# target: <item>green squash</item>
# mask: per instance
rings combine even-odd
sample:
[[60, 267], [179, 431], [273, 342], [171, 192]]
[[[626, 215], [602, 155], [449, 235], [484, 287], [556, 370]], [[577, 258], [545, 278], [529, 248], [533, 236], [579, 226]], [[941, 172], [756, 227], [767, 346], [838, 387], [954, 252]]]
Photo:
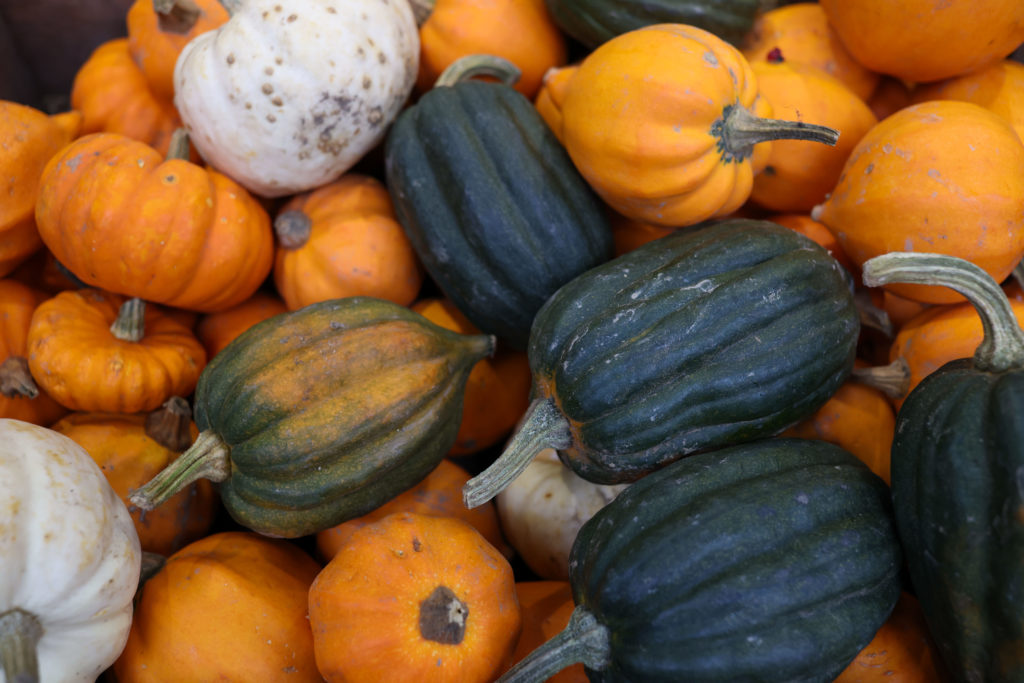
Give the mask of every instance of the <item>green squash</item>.
[[681, 459], [629, 486], [582, 527], [570, 553], [570, 580], [576, 607], [567, 629], [526, 657], [501, 679], [510, 683], [543, 680], [571, 663], [584, 662], [590, 681], [780, 682], [833, 680], [871, 640], [888, 617], [900, 594], [901, 557], [886, 484], [851, 454], [827, 442], [797, 439], [767, 439]]

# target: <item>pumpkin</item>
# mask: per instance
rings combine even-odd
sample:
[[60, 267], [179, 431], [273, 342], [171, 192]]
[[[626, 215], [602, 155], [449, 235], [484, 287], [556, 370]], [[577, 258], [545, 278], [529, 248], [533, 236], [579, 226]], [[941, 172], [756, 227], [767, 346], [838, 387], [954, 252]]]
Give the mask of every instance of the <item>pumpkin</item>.
[[[811, 215], [835, 233], [847, 255], [859, 266], [872, 257], [894, 251], [926, 251], [951, 255], [975, 262], [999, 282], [1009, 275], [1024, 253], [1024, 146], [1008, 122], [976, 104], [953, 101], [932, 101], [906, 107], [877, 124], [862, 138], [847, 161], [843, 173], [828, 199], [813, 210]], [[886, 287], [897, 295], [927, 303], [949, 303], [962, 301], [962, 296], [946, 288], [892, 283]]]
[[681, 24], [660, 24], [624, 33], [601, 45], [587, 56], [569, 82], [562, 105], [562, 139], [570, 157], [584, 178], [611, 207], [627, 217], [676, 228], [732, 213], [749, 199], [754, 175], [766, 166], [771, 147], [766, 142], [782, 138], [817, 141], [835, 145], [839, 133], [821, 126], [770, 119], [771, 105], [759, 95], [756, 80], [749, 64], [738, 50], [707, 31]]
[[81, 115], [75, 112], [51, 116], [31, 107], [13, 102], [0, 100], [0, 148], [4, 152], [0, 159], [0, 175], [3, 179], [4, 200], [0, 205], [0, 278], [9, 274], [43, 246], [34, 219], [34, 209], [40, 186], [42, 172], [49, 159], [77, 135], [81, 122]]
[[183, 680], [280, 681], [321, 681], [315, 662], [306, 605], [308, 591], [321, 566], [294, 544], [241, 531], [226, 531], [200, 538], [168, 557], [162, 568], [145, 582], [125, 649], [112, 668], [119, 683], [165, 682], [169, 674]]
[[154, 410], [172, 396], [186, 396], [191, 394], [206, 363], [206, 352], [190, 330], [163, 313], [158, 307], [100, 290], [87, 289], [62, 292], [42, 303], [34, 311], [28, 332], [27, 343], [29, 369], [41, 388], [69, 410], [127, 413]]
[[192, 410], [200, 433], [194, 445], [130, 497], [131, 503], [147, 511], [200, 477], [220, 482], [220, 497], [229, 514], [243, 526], [268, 535], [287, 537], [306, 536], [368, 513], [418, 483], [434, 469], [454, 442], [465, 382], [473, 364], [493, 351], [493, 337], [460, 335], [441, 328], [408, 309], [383, 300], [353, 297], [324, 301], [256, 323], [212, 359], [199, 378]]
[[396, 218], [387, 189], [376, 179], [362, 174], [350, 173], [309, 193], [298, 194], [281, 207], [274, 222], [278, 240], [273, 275], [278, 292], [291, 310], [324, 300], [349, 296], [369, 296], [388, 300], [401, 305], [410, 305], [419, 293], [424, 274], [415, 252]]
[[675, 228], [656, 225], [633, 219], [611, 212], [610, 221], [612, 226], [614, 245], [614, 256], [620, 256], [633, 250], [646, 243], [668, 235], [677, 230]]
[[558, 139], [562, 140], [562, 114], [561, 110], [566, 86], [578, 67], [576, 64], [562, 67], [549, 69], [544, 75], [539, 89], [534, 99], [534, 104], [538, 112]]
[[1008, 682], [1024, 679], [1024, 573], [1024, 515], [1020, 474], [1024, 469], [1024, 430], [1021, 426], [1020, 406], [1024, 404], [1024, 334], [1003, 290], [982, 268], [962, 259], [939, 254], [891, 253], [869, 260], [864, 267], [864, 284], [876, 287], [895, 280], [954, 287], [976, 307], [985, 329], [985, 336], [971, 357], [951, 361], [931, 374], [913, 389], [899, 410], [892, 452], [892, 498], [898, 532], [903, 545], [910, 582], [922, 608], [928, 628], [954, 680]]
[[899, 597], [901, 558], [886, 486], [857, 459], [833, 444], [799, 439], [768, 439], [683, 458], [631, 485], [582, 527], [572, 549], [569, 574], [576, 606], [566, 628], [511, 669], [502, 680], [511, 683], [539, 681], [571, 663], [582, 662], [590, 680], [831, 681], [868, 644], [889, 615]]
[[411, 91], [417, 74], [419, 43], [415, 21], [408, 3], [352, 0], [342, 4], [327, 4], [314, 0], [251, 0], [241, 5], [226, 23], [193, 39], [182, 50], [175, 68], [175, 103], [200, 153], [209, 163], [260, 196], [277, 197], [313, 189], [340, 176], [381, 140]]
[[916, 103], [932, 100], [953, 100], [973, 102], [1003, 117], [1010, 122], [1020, 138], [1024, 141], [1024, 64], [1010, 59], [1006, 59], [981, 69], [935, 83], [915, 87], [910, 100]]
[[883, 76], [871, 96], [866, 102], [878, 119], [881, 120], [912, 103], [912, 84], [908, 84], [901, 80], [890, 76]]
[[[172, 397], [164, 405], [149, 413], [120, 414], [72, 412], [52, 425], [52, 429], [70, 438], [84, 448], [98, 465], [120, 498], [128, 505], [128, 493], [146, 482], [164, 467], [192, 442], [197, 434], [188, 404], [181, 397]], [[218, 505], [215, 492], [210, 482], [200, 481], [181, 492], [161, 508], [143, 514], [141, 510], [129, 509], [143, 551], [168, 556], [188, 543], [206, 534], [212, 525]]]
[[317, 665], [326, 681], [430, 680], [486, 683], [494, 680], [510, 658], [522, 625], [512, 569], [507, 560], [470, 525], [454, 518], [398, 512], [356, 531], [315, 579], [309, 591], [309, 620], [312, 628]]
[[289, 309], [277, 294], [258, 290], [246, 300], [228, 309], [203, 315], [196, 325], [196, 335], [205, 348], [208, 358], [212, 358], [243, 332], [255, 324], [280, 313], [285, 313]]
[[167, 160], [149, 146], [121, 135], [98, 133], [79, 138], [50, 160], [43, 173], [43, 184], [36, 207], [36, 219], [42, 239], [62, 265], [91, 286], [165, 305], [206, 312], [228, 308], [245, 300], [259, 287], [271, 270], [274, 246], [269, 216], [264, 208], [237, 183], [224, 174], [185, 160], [186, 137], [177, 137]]
[[858, 274], [859, 270], [845, 253], [836, 236], [823, 224], [813, 219], [807, 213], [785, 213], [769, 215], [766, 219], [793, 230], [811, 239], [827, 250], [830, 255], [834, 258], [851, 274]]
[[0, 670], [8, 681], [59, 681], [69, 683], [91, 683], [116, 659], [125, 643], [132, 619], [132, 600], [139, 579], [141, 556], [138, 538], [126, 509], [89, 455], [70, 439], [49, 429], [17, 420], [0, 418], [0, 497], [4, 502], [4, 523], [0, 531], [0, 579], [5, 587], [0, 602]]
[[51, 252], [45, 248], [37, 251], [10, 274], [11, 278], [52, 296], [61, 291], [87, 287], [54, 258]]
[[[527, 580], [517, 582], [515, 587], [522, 617], [522, 631], [512, 658], [514, 664], [518, 662], [535, 649], [565, 628], [574, 606], [571, 587], [567, 580]], [[547, 683], [588, 683], [582, 664], [575, 664], [549, 678]]]

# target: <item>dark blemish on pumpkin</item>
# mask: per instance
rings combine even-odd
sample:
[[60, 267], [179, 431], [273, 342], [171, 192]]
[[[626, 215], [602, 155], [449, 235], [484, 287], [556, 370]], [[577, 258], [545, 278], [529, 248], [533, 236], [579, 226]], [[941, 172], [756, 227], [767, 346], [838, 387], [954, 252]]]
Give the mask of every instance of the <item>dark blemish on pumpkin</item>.
[[250, 110], [252, 109], [252, 103], [250, 102], [246, 102], [245, 105], [245, 109]]
[[366, 75], [364, 75], [362, 82], [362, 87], [365, 89], [369, 89], [372, 85], [372, 81], [370, 77]]
[[387, 63], [387, 59], [386, 55], [382, 52], [379, 52], [381, 53], [378, 53], [378, 62], [381, 64], [385, 64]]
[[325, 118], [323, 114], [315, 114], [313, 117], [313, 123], [316, 127], [322, 124]]
[[262, 16], [263, 19], [267, 19], [269, 14], [269, 11], [264, 11], [261, 16]]
[[77, 155], [69, 159], [65, 162], [67, 166], [70, 170], [72, 172], [76, 171], [81, 162], [81, 155]]
[[865, 174], [870, 174], [872, 173], [874, 168], [874, 164], [873, 163], [869, 163], [865, 169]]
[[329, 13], [333, 14], [337, 14], [337, 10], [333, 7], [327, 7], [326, 10]]
[[277, 121], [276, 117], [272, 114], [267, 114], [266, 116], [266, 120], [271, 123], [273, 123]]
[[261, 89], [264, 94], [269, 95], [273, 93], [274, 89], [272, 85], [268, 83], [264, 83]]
[[772, 176], [776, 175], [776, 171], [773, 166], [769, 165], [764, 168], [762, 172], [766, 175], [768, 176]]
[[553, 495], [553, 493], [549, 491], [550, 492], [546, 492], [544, 496], [545, 499], [550, 499]]
[[412, 546], [414, 551], [419, 553], [422, 549], [422, 545], [418, 538], [413, 537], [412, 542]]
[[277, 96], [278, 97], [274, 97], [271, 101], [274, 105], [279, 107], [283, 105], [283, 100], [281, 97]]
[[235, 62], [235, 56], [232, 54], [228, 54], [226, 58], [226, 62], [229, 66], [234, 64]]
[[273, 67], [269, 66], [265, 67], [264, 71], [265, 75], [269, 76], [273, 75], [274, 71]]
[[283, 64], [283, 58], [281, 57], [276, 57], [274, 61], [275, 61], [275, 64], [279, 65], [279, 66]]
[[368, 122], [375, 127], [381, 124], [384, 118], [384, 114], [380, 106], [375, 106], [368, 111], [367, 118]]
[[297, 20], [297, 16], [296, 14], [292, 14], [287, 17], [286, 22], [291, 23]]
[[375, 47], [375, 44], [372, 38], [368, 37], [367, 38], [367, 43], [368, 43], [370, 47]]
[[280, 5], [275, 5], [273, 9], [277, 12], [282, 12], [283, 10], [282, 6]]
[[716, 56], [710, 51], [704, 52], [703, 58], [709, 65], [714, 66], [718, 66], [719, 62]]
[[365, 49], [361, 46], [357, 46], [356, 51], [357, 56], [361, 58], [365, 58], [366, 54]]
[[356, 101], [355, 97], [343, 94], [332, 97], [333, 101], [337, 104], [341, 112], [350, 112], [352, 103]]
[[173, 184], [177, 181], [176, 175], [172, 174], [169, 174], [164, 177], [164, 182], [168, 184]]

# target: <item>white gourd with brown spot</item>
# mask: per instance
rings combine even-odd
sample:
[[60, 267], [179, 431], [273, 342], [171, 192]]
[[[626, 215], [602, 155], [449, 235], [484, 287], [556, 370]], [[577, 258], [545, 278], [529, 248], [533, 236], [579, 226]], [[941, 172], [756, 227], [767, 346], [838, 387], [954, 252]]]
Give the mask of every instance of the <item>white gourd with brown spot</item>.
[[120, 654], [126, 642], [132, 618], [132, 600], [139, 581], [141, 552], [137, 533], [125, 505], [114, 492], [99, 467], [83, 448], [67, 437], [49, 429], [13, 419], [0, 419], [0, 661], [0, 683], [16, 681], [16, 671], [3, 673], [13, 656], [7, 650], [18, 641], [17, 635], [29, 636], [23, 653], [35, 652], [39, 680], [48, 683], [92, 683]]
[[419, 41], [416, 22], [407, 0], [244, 0], [225, 24], [190, 41], [179, 56], [175, 70], [175, 103], [195, 146], [207, 162], [253, 192], [266, 197], [278, 197], [312, 189], [339, 177], [380, 141], [410, 94], [418, 71]]

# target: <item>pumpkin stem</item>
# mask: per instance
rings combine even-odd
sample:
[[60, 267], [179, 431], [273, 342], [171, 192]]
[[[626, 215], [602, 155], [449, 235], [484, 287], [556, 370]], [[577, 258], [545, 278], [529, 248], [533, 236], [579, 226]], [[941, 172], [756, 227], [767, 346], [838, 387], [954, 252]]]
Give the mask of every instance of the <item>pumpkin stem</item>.
[[18, 608], [14, 608], [0, 614], [0, 666], [5, 675], [5, 679], [11, 683], [39, 683], [37, 652], [38, 641], [43, 634], [43, 627], [35, 616]]
[[138, 586], [133, 597], [133, 608], [137, 608], [142, 595], [142, 591], [145, 583], [162, 569], [166, 563], [166, 557], [158, 553], [147, 551], [142, 551], [140, 574]]
[[757, 117], [744, 107], [738, 104], [724, 106], [723, 115], [712, 124], [711, 134], [718, 139], [718, 147], [724, 161], [741, 161], [749, 157], [752, 153], [754, 145], [763, 142], [780, 139], [814, 141], [834, 146], [839, 138], [839, 131], [824, 126], [796, 121], [787, 121]]
[[477, 76], [490, 76], [496, 78], [508, 86], [513, 86], [519, 79], [522, 71], [513, 63], [503, 58], [486, 54], [476, 54], [465, 56], [454, 61], [442, 72], [433, 87], [441, 87], [450, 86]]
[[884, 310], [874, 305], [870, 298], [870, 294], [864, 290], [858, 290], [853, 297], [857, 309], [862, 327], [873, 329], [879, 331], [888, 339], [892, 339], [894, 335], [894, 328], [888, 313]]
[[184, 35], [190, 31], [198, 20], [202, 13], [201, 8], [192, 0], [153, 0], [153, 7], [157, 15], [158, 29], [163, 32]]
[[1024, 367], [1024, 332], [1017, 321], [1005, 292], [986, 271], [966, 260], [946, 255], [909, 252], [892, 252], [868, 260], [862, 267], [863, 281], [868, 286], [881, 286], [893, 282], [945, 286], [955, 290], [969, 300], [980, 316], [985, 336], [974, 355], [974, 364], [980, 371], [1001, 372], [1014, 368]]
[[1022, 289], [1024, 289], [1024, 258], [1015, 266], [1011, 274], [1013, 278]]
[[219, 435], [209, 429], [200, 433], [194, 444], [147, 483], [130, 494], [129, 503], [146, 512], [160, 505], [177, 493], [199, 479], [207, 479], [214, 482], [224, 481], [231, 475], [230, 448]]
[[145, 432], [148, 436], [166, 449], [179, 453], [185, 450], [192, 442], [191, 431], [191, 409], [187, 401], [179, 396], [172, 396], [157, 409], [146, 415], [144, 426]]
[[568, 421], [551, 398], [540, 398], [534, 400], [528, 408], [522, 423], [501, 455], [481, 473], [467, 482], [463, 488], [464, 505], [468, 508], [474, 508], [487, 502], [505, 488], [524, 471], [536, 454], [545, 448], [564, 449], [572, 445], [572, 438]]
[[901, 399], [907, 395], [910, 385], [910, 372], [909, 365], [905, 359], [901, 357], [887, 365], [853, 369], [850, 376], [852, 380], [878, 390], [893, 399]]
[[166, 160], [190, 160], [190, 142], [187, 130], [182, 127], [175, 130], [172, 134], [169, 144]]
[[582, 606], [576, 606], [565, 629], [527, 655], [498, 679], [498, 683], [523, 683], [546, 680], [563, 669], [573, 664], [581, 662], [589, 669], [599, 671], [605, 669], [610, 663], [610, 643], [608, 629], [603, 625], [587, 610]]
[[23, 397], [33, 399], [38, 396], [39, 390], [30, 372], [27, 360], [24, 356], [9, 356], [0, 366], [0, 394], [9, 398]]
[[422, 26], [427, 20], [431, 14], [434, 8], [435, 0], [410, 0], [409, 3], [418, 26]]
[[244, 0], [218, 0], [230, 17], [236, 14], [241, 8]]
[[120, 306], [117, 318], [110, 327], [111, 335], [120, 340], [134, 343], [139, 341], [145, 336], [145, 302], [140, 298], [134, 297], [127, 300]]
[[308, 215], [300, 210], [288, 210], [281, 213], [275, 218], [273, 226], [280, 245], [284, 248], [290, 250], [299, 249], [308, 242], [311, 232], [312, 222]]

